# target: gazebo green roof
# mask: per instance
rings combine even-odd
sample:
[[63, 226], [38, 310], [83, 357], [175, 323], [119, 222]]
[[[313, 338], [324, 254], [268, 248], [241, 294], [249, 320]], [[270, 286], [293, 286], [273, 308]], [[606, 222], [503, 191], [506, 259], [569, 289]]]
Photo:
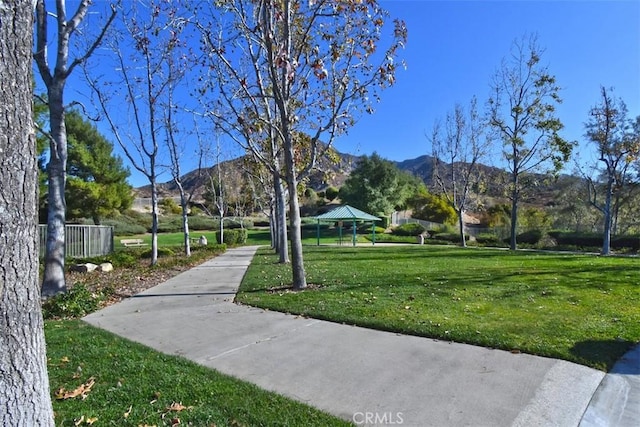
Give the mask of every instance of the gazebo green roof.
[[331, 221], [344, 220], [356, 220], [377, 221], [381, 219], [355, 208], [348, 205], [343, 205], [339, 206], [332, 210], [316, 217], [317, 220], [327, 220]]

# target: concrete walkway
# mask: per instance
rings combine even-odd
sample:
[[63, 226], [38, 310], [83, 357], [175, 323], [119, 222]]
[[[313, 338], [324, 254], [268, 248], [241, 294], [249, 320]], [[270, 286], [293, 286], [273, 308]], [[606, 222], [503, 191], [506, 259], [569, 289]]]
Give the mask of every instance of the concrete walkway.
[[632, 392], [638, 380], [638, 359], [626, 361], [627, 367], [608, 375], [596, 370], [564, 361], [372, 330], [283, 314], [234, 304], [234, 295], [257, 248], [241, 246], [122, 302], [85, 317], [88, 323], [169, 354], [180, 355], [201, 364], [303, 402], [359, 425], [445, 426], [578, 426], [625, 426], [637, 425], [638, 413], [640, 398]]

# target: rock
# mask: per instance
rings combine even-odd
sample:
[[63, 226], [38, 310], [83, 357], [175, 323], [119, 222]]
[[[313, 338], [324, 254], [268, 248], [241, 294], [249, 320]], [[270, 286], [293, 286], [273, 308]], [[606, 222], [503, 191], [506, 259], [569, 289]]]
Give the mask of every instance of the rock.
[[99, 271], [104, 272], [109, 272], [114, 270], [114, 268], [112, 264], [108, 262], [106, 263], [102, 263], [98, 268]]
[[91, 272], [97, 269], [98, 265], [90, 263], [86, 263], [82, 264], [77, 264], [73, 265], [69, 268], [73, 271], [83, 273]]
[[206, 246], [208, 243], [207, 239], [203, 234], [199, 239], [199, 244], [203, 246]]

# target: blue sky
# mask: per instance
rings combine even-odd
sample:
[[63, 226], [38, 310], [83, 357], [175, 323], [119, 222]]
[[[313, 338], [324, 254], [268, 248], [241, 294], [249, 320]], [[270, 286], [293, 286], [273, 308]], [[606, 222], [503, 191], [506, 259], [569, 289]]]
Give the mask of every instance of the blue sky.
[[[376, 105], [376, 114], [363, 116], [347, 135], [340, 137], [334, 145], [339, 151], [357, 155], [376, 153], [390, 160], [400, 161], [432, 153], [426, 137], [436, 119], [444, 117], [457, 103], [466, 105], [474, 94], [481, 108], [488, 97], [490, 80], [515, 40], [526, 34], [537, 33], [539, 45], [546, 49], [541, 59], [563, 89], [561, 95], [563, 102], [558, 109], [558, 115], [566, 127], [561, 136], [582, 143], [581, 153], [588, 152], [583, 136], [589, 109], [598, 102], [600, 86], [614, 87], [614, 93], [626, 102], [632, 117], [640, 115], [640, 0], [570, 1], [478, 1], [380, 0], [392, 17], [405, 20], [409, 34], [407, 48], [400, 53], [408, 68], [397, 73], [397, 84], [382, 93], [382, 102]], [[76, 98], [86, 102], [88, 89], [83, 88], [78, 76], [82, 70], [77, 70], [69, 84], [65, 97], [67, 103]], [[135, 187], [148, 184], [145, 177], [131, 167], [130, 183]], [[229, 157], [238, 156], [238, 147], [230, 149]], [[98, 127], [109, 137], [106, 127], [102, 124]], [[160, 177], [161, 182], [169, 180], [168, 174]], [[184, 166], [185, 172], [195, 168]], [[497, 159], [485, 163], [497, 164]]]
[[458, 102], [464, 105], [475, 95], [480, 107], [489, 96], [489, 81], [503, 58], [508, 55], [512, 42], [526, 33], [537, 33], [539, 43], [545, 50], [542, 59], [563, 89], [561, 95], [563, 102], [558, 108], [558, 115], [565, 126], [563, 137], [583, 143], [584, 124], [590, 108], [598, 102], [600, 85], [614, 88], [614, 93], [626, 102], [632, 117], [640, 115], [640, 1], [462, 1], [384, 0], [380, 3], [394, 16], [405, 20], [409, 33], [408, 45], [403, 53], [408, 69], [398, 73], [396, 86], [384, 92], [374, 115], [363, 117], [356, 126], [335, 144], [338, 150], [355, 154], [369, 154], [375, 151], [387, 159], [400, 161], [431, 153], [431, 148], [425, 136], [437, 118], [442, 117]]

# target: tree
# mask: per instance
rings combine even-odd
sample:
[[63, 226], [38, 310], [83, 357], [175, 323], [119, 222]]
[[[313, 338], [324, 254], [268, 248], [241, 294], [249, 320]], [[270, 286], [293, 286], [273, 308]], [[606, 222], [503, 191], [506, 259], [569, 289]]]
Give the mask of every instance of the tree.
[[509, 191], [511, 202], [511, 226], [510, 249], [516, 250], [518, 207], [523, 191], [532, 185], [532, 181], [527, 179], [528, 175], [535, 172], [557, 173], [570, 157], [574, 144], [561, 138], [558, 133], [563, 127], [562, 123], [555, 115], [555, 105], [561, 102], [559, 95], [560, 88], [556, 83], [555, 77], [540, 63], [543, 50], [539, 47], [535, 36], [514, 41], [510, 58], [503, 60], [501, 67], [495, 74], [491, 83], [492, 95], [489, 101], [489, 122], [503, 143], [503, 156], [507, 163], [510, 179]]
[[[112, 12], [99, 34], [82, 55], [78, 56], [70, 62], [70, 40], [87, 15], [91, 0], [81, 0], [76, 11], [68, 21], [65, 0], [55, 0], [56, 14], [50, 14], [47, 10], [45, 0], [35, 0], [36, 8], [36, 48], [33, 54], [40, 76], [47, 89], [47, 101], [49, 109], [49, 121], [50, 131], [48, 135], [50, 146], [48, 168], [48, 211], [46, 249], [42, 288], [42, 295], [48, 297], [66, 291], [64, 271], [65, 259], [65, 222], [66, 212], [65, 193], [67, 158], [67, 141], [65, 121], [64, 89], [68, 78], [77, 66], [86, 62], [100, 44], [107, 30], [115, 17], [116, 9], [112, 7]], [[51, 34], [48, 30], [48, 20], [52, 16], [58, 25], [55, 34], [57, 38], [55, 64], [52, 70], [49, 62], [48, 47], [48, 40]]]
[[594, 180], [588, 177], [590, 203], [604, 215], [602, 255], [610, 254], [611, 231], [614, 214], [614, 198], [624, 186], [628, 170], [640, 153], [640, 141], [633, 131], [633, 124], [628, 117], [626, 104], [620, 99], [613, 98], [611, 92], [601, 86], [601, 102], [590, 110], [591, 119], [585, 124], [586, 130], [586, 136], [596, 147], [599, 161], [604, 165], [601, 171], [604, 182], [604, 201], [599, 200]]
[[151, 266], [158, 262], [158, 189], [159, 157], [162, 139], [165, 134], [166, 118], [163, 113], [163, 108], [172, 103], [166, 98], [171, 92], [169, 88], [177, 77], [170, 69], [175, 58], [173, 50], [181, 48], [180, 34], [183, 26], [172, 3], [153, 2], [147, 6], [136, 4], [123, 17], [123, 33], [116, 35], [109, 42], [109, 47], [115, 58], [114, 68], [118, 77], [111, 81], [102, 76], [92, 76], [90, 70], [85, 69], [85, 75], [96, 97], [102, 114], [106, 119], [114, 137], [135, 169], [147, 178], [151, 187], [152, 225]]
[[412, 217], [415, 218], [442, 224], [454, 224], [459, 215], [444, 195], [436, 195], [428, 192], [426, 187], [421, 189], [409, 200], [409, 204], [413, 209]]
[[[466, 246], [466, 242], [464, 230], [464, 214], [469, 202], [472, 189], [478, 186], [482, 176], [479, 163], [487, 153], [489, 143], [488, 139], [483, 140], [484, 125], [480, 120], [477, 109], [475, 96], [471, 101], [468, 114], [460, 104], [456, 105], [453, 112], [447, 114], [446, 118], [444, 136], [440, 132], [439, 125], [434, 125], [431, 141], [434, 160], [434, 178], [444, 197], [455, 211], [457, 215], [462, 247]], [[442, 164], [443, 159], [449, 164]]]
[[404, 205], [418, 190], [423, 184], [414, 176], [397, 168], [393, 163], [380, 157], [376, 152], [369, 156], [363, 156], [340, 189], [339, 196], [343, 203], [351, 205], [357, 208], [377, 215], [388, 216], [396, 209]]
[[67, 172], [68, 180], [66, 192], [67, 207], [70, 218], [78, 218], [87, 217], [92, 218], [95, 224], [99, 225], [103, 217], [112, 215], [116, 212], [122, 212], [130, 208], [133, 201], [132, 188], [127, 182], [130, 172], [124, 165], [121, 158], [113, 154], [113, 144], [100, 134], [95, 126], [82, 118], [79, 112], [72, 110], [65, 115], [68, 145], [68, 165]]
[[33, 5], [32, 0], [14, 0], [9, 7], [0, 6], [0, 80], [3, 88], [0, 92], [0, 165], [0, 186], [2, 195], [0, 202], [0, 424], [4, 426], [54, 426], [47, 370], [47, 363], [38, 278], [38, 257], [37, 204], [38, 184], [36, 158], [36, 143], [32, 114], [32, 43]]
[[227, 133], [268, 167], [276, 180], [284, 177], [288, 188], [291, 253], [293, 287], [300, 290], [306, 287], [302, 250], [300, 208], [297, 191], [299, 179], [315, 167], [317, 159], [325, 155], [331, 147], [336, 136], [344, 133], [356, 120], [360, 112], [373, 111], [372, 101], [379, 99], [379, 91], [395, 83], [396, 53], [406, 40], [405, 24], [396, 20], [389, 48], [384, 53], [376, 52], [387, 16], [375, 0], [360, 2], [349, 0], [319, 0], [315, 1], [287, 0], [280, 1], [260, 0], [253, 2], [227, 0], [218, 2], [219, 8], [208, 15], [198, 8], [199, 27], [203, 36], [204, 63], [212, 73], [206, 80], [213, 84], [202, 90], [216, 88], [209, 108]]

